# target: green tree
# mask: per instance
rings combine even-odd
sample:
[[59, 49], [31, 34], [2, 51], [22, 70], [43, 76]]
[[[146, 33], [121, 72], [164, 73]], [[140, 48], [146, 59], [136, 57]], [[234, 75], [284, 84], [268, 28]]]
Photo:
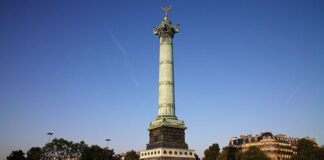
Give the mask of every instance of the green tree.
[[130, 150], [132, 151], [127, 152], [125, 156], [124, 160], [139, 160], [139, 156], [140, 157], [134, 150]]
[[15, 150], [17, 151], [12, 151], [11, 153], [7, 158], [7, 160], [26, 160], [25, 153], [21, 150]]
[[298, 140], [297, 145], [297, 154], [292, 157], [292, 160], [324, 160], [324, 149], [319, 147], [318, 146], [316, 142], [306, 139], [303, 138], [303, 139]]
[[95, 145], [90, 146], [92, 147], [88, 147], [83, 150], [80, 160], [118, 160], [118, 156], [116, 156], [114, 155], [114, 151], [106, 148], [100, 148], [102, 147]]
[[121, 160], [122, 158], [123, 157], [119, 154], [115, 154], [117, 155], [114, 155], [114, 160]]
[[209, 145], [209, 148], [204, 151], [204, 156], [203, 160], [216, 160], [220, 153], [219, 154], [220, 150], [219, 146], [216, 142], [214, 145], [213, 143], [210, 147]]
[[228, 147], [224, 147], [222, 151], [218, 157], [217, 160], [238, 160], [238, 157], [239, 153], [237, 149], [237, 148], [230, 146]]
[[42, 157], [42, 149], [39, 147], [34, 147], [30, 148], [27, 152], [27, 160], [40, 160]]
[[196, 154], [194, 154], [195, 158], [195, 160], [200, 160], [199, 156]]
[[257, 147], [253, 146], [252, 147], [248, 147], [250, 148], [245, 152], [243, 152], [241, 156], [242, 156], [242, 160], [270, 160], [268, 156], [262, 151]]
[[56, 139], [56, 138], [52, 140], [52, 142], [46, 144], [43, 148], [43, 154], [42, 159], [46, 160], [51, 159], [64, 160], [69, 159], [80, 158], [82, 153], [82, 151], [87, 145], [82, 141], [79, 143], [73, 143], [72, 141], [68, 141], [62, 138], [58, 139]]
[[324, 160], [324, 150], [323, 145], [320, 149], [319, 147], [318, 150], [316, 154], [316, 157], [320, 160]]
[[91, 147], [88, 147], [83, 150], [80, 160], [104, 160], [106, 159], [106, 155], [103, 149], [100, 147], [96, 145], [92, 145]]

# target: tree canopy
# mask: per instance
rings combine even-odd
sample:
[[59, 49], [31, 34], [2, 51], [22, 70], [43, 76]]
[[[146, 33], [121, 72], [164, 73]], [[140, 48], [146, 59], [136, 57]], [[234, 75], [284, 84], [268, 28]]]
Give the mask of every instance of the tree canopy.
[[132, 151], [127, 152], [125, 156], [124, 160], [139, 160], [139, 156], [140, 157], [134, 150], [130, 150]]
[[7, 160], [26, 160], [25, 153], [21, 150], [15, 150], [17, 151], [12, 151], [11, 153], [7, 158]]
[[262, 151], [257, 147], [253, 146], [252, 147], [248, 147], [250, 148], [245, 152], [243, 152], [241, 156], [242, 160], [269, 160], [269, 157]]
[[13, 151], [7, 158], [7, 160], [50, 160], [54, 159], [59, 160], [65, 160], [69, 159], [71, 160], [75, 159], [82, 160], [119, 160], [121, 159], [120, 155], [116, 155], [112, 149], [105, 148], [101, 148], [100, 146], [95, 145], [89, 146], [83, 141], [76, 143], [72, 142], [74, 141], [69, 141], [62, 138], [58, 139], [54, 138], [51, 142], [47, 143], [44, 147], [33, 147], [28, 150], [26, 159], [25, 154], [22, 150]]
[[195, 160], [200, 160], [199, 156], [196, 154], [194, 154], [195, 158]]
[[34, 147], [30, 148], [27, 152], [27, 160], [41, 160], [43, 152], [42, 153], [42, 148], [38, 147]]
[[56, 138], [52, 140], [52, 142], [46, 144], [43, 148], [43, 157], [45, 160], [49, 159], [53, 159], [54, 157], [58, 160], [74, 159], [77, 158], [81, 157], [82, 151], [83, 149], [87, 147], [87, 145], [82, 141], [79, 143], [73, 143], [72, 141], [68, 141], [62, 138], [58, 139], [57, 140]]
[[80, 160], [116, 160], [120, 159], [118, 158], [114, 155], [114, 151], [107, 148], [101, 148], [101, 147], [97, 145], [93, 145], [90, 147], [88, 147], [83, 150]]
[[299, 140], [298, 139], [297, 146], [297, 154], [292, 157], [292, 160], [324, 160], [324, 149], [319, 147], [318, 144], [313, 141], [304, 138]]
[[229, 147], [224, 147], [222, 151], [218, 157], [217, 160], [238, 160], [239, 157], [238, 156], [239, 154], [238, 149], [232, 146], [227, 146]]
[[209, 145], [209, 148], [204, 151], [204, 156], [203, 160], [216, 160], [219, 155], [220, 149], [218, 144], [216, 142], [214, 145], [213, 143], [210, 147]]

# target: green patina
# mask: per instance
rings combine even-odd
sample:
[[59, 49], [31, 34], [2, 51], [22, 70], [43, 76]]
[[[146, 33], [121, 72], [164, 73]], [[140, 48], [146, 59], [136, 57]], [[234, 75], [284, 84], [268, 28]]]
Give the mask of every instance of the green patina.
[[160, 25], [159, 26], [154, 28], [153, 30], [154, 34], [159, 36], [160, 37], [173, 37], [175, 33], [178, 33], [179, 31], [179, 25], [174, 26], [170, 20], [166, 17], [164, 17], [164, 18]]
[[187, 128], [184, 123], [184, 121], [180, 120], [178, 120], [176, 116], [159, 116], [152, 122], [151, 122], [148, 130], [149, 130], [160, 127], [164, 126], [167, 127], [171, 127], [176, 128], [185, 129]]

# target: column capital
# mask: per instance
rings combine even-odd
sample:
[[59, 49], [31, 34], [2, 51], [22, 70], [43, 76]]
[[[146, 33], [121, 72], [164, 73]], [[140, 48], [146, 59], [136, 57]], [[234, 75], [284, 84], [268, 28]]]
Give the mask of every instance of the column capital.
[[176, 26], [172, 25], [171, 20], [170, 22], [166, 16], [158, 27], [154, 27], [153, 31], [155, 35], [158, 35], [160, 37], [169, 37], [173, 38], [174, 34], [179, 32], [179, 25], [177, 24]]

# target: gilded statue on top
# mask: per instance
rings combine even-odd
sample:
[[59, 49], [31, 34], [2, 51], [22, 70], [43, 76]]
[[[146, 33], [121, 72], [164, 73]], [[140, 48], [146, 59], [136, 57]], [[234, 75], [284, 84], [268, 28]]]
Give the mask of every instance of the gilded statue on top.
[[162, 8], [164, 13], [165, 13], [165, 16], [167, 16], [169, 11], [171, 8], [172, 7], [166, 6]]

